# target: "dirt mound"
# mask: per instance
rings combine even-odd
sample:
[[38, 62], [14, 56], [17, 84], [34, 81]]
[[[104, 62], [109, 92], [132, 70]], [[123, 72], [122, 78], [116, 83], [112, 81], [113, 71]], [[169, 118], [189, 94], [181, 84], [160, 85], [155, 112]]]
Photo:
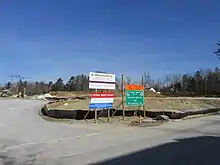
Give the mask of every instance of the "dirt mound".
[[[51, 95], [57, 97], [86, 97], [86, 98], [90, 97], [90, 93], [89, 92], [85, 92], [79, 91], [77, 92], [73, 91], [75, 92], [62, 91], [58, 91], [56, 92], [50, 92]], [[154, 92], [149, 91], [145, 91], [145, 97], [166, 97], [162, 95], [162, 94]], [[119, 91], [116, 91], [116, 97], [119, 97], [123, 94]]]
[[85, 92], [72, 92], [60, 91], [58, 92], [50, 92], [51, 95], [57, 97], [88, 97], [91, 95]]
[[[194, 99], [177, 99], [179, 98], [173, 99], [175, 98], [170, 99], [160, 98], [156, 98], [152, 99], [148, 98], [149, 99], [145, 99], [145, 108], [146, 110], [161, 111], [161, 110], [166, 111], [181, 111], [196, 110], [200, 109], [217, 108], [219, 107], [219, 100], [214, 100]], [[76, 110], [81, 109], [85, 110], [88, 109], [90, 103], [90, 99], [85, 99], [87, 100], [79, 100], [76, 102], [72, 102], [67, 104], [69, 105], [65, 105], [65, 102], [62, 103], [57, 106], [56, 109], [67, 110]], [[113, 108], [119, 109], [123, 108], [121, 106], [121, 100], [119, 99], [115, 99], [113, 106]], [[126, 107], [125, 105], [125, 110], [127, 110], [140, 109], [137, 107]], [[142, 109], [142, 107], [139, 108]]]

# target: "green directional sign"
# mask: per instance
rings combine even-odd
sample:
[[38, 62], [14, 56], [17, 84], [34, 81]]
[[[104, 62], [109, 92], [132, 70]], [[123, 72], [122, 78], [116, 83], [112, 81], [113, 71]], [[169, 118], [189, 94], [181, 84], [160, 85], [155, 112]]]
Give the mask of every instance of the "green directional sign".
[[144, 90], [126, 90], [126, 106], [140, 106], [144, 105]]

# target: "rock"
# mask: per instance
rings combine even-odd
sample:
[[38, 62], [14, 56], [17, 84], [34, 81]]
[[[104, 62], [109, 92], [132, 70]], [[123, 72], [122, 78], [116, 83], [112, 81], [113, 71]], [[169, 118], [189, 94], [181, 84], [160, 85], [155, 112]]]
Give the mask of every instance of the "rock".
[[44, 95], [38, 95], [37, 94], [36, 99], [40, 100], [44, 100], [47, 101], [47, 100]]
[[140, 114], [139, 118], [139, 122], [142, 123], [143, 122], [143, 118]]
[[145, 121], [145, 123], [148, 122], [153, 122], [155, 120], [152, 118], [144, 118], [142, 122], [144, 123]]
[[157, 120], [169, 121], [169, 117], [165, 115], [157, 115], [156, 117], [156, 121]]
[[43, 95], [45, 96], [43, 97], [48, 98], [53, 98], [53, 96], [48, 93], [47, 93]]

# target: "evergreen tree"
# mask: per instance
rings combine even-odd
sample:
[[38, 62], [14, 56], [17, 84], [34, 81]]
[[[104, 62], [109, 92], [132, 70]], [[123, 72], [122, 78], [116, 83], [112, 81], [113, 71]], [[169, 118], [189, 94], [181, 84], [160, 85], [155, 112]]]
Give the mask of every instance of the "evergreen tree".
[[40, 92], [40, 88], [38, 80], [35, 84], [35, 94], [39, 94]]
[[9, 81], [6, 85], [6, 89], [10, 89], [11, 88], [13, 84]]
[[66, 85], [68, 91], [76, 91], [76, 80], [75, 76], [71, 76], [69, 80]]
[[52, 89], [53, 82], [51, 80], [48, 85], [48, 91], [49, 93]]
[[63, 83], [63, 79], [60, 77], [54, 85], [53, 83], [52, 90], [55, 91], [64, 91], [65, 89], [65, 84]]

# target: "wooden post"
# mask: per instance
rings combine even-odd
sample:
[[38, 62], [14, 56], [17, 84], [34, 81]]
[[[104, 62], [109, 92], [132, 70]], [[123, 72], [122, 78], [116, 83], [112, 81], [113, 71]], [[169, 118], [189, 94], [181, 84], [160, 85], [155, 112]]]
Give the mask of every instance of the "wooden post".
[[122, 99], [122, 105], [123, 117], [123, 121], [125, 119], [125, 115], [124, 104], [124, 77], [122, 73], [121, 78], [121, 85]]
[[[110, 109], [108, 109], [108, 114], [107, 121], [109, 124], [110, 120]], [[110, 89], [107, 89], [107, 92], [111, 92]]]
[[110, 109], [108, 109], [108, 117], [107, 121], [109, 124], [110, 120]]
[[95, 123], [97, 123], [97, 109], [95, 109]]
[[[95, 123], [97, 123], [97, 109], [95, 109]], [[96, 92], [99, 90], [95, 89], [95, 93]]]
[[[144, 98], [144, 103], [143, 108], [144, 114], [144, 118], [146, 118], [146, 114], [145, 105], [145, 95]], [[144, 80], [144, 76], [142, 76], [142, 84], [144, 87], [144, 92], [145, 90], [145, 85], [143, 84], [145, 84]]]

